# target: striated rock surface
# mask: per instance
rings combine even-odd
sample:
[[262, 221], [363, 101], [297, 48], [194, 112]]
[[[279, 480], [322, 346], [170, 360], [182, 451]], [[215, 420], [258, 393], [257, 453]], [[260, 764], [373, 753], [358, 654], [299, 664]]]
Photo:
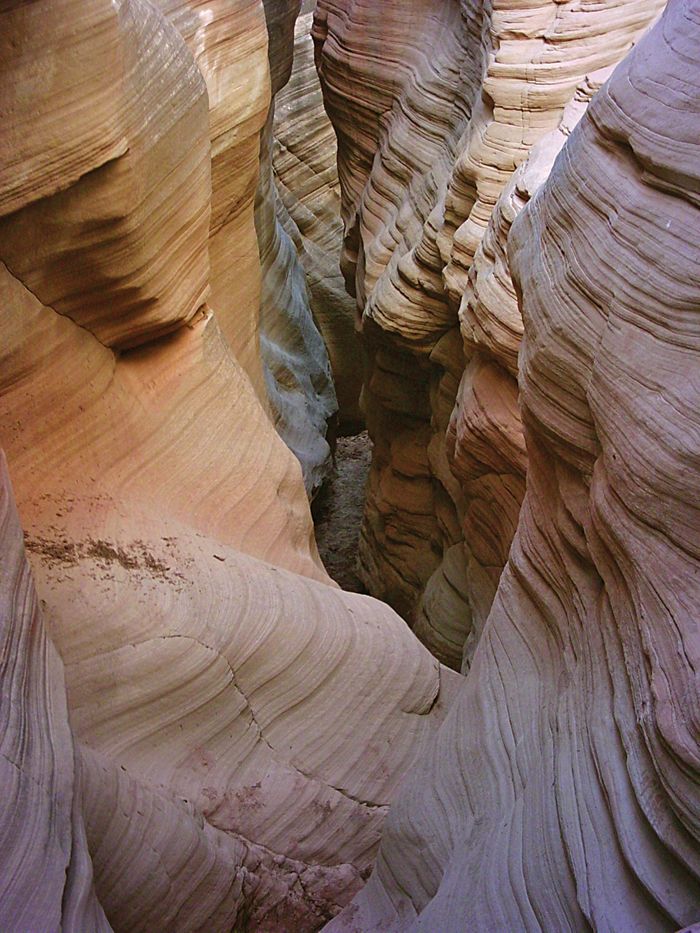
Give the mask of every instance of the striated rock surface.
[[[607, 68], [586, 76], [565, 108], [560, 125], [533, 147], [524, 163], [515, 171], [499, 199], [475, 255], [459, 312], [466, 362], [446, 435], [448, 460], [464, 496], [461, 512], [468, 599], [468, 606], [431, 606], [430, 598], [435, 579], [440, 580], [449, 563], [447, 556], [426, 590], [415, 627], [416, 634], [438, 655], [454, 667], [467, 669], [492, 604], [512, 542], [525, 489], [526, 457], [518, 394], [518, 355], [523, 327], [506, 251], [511, 224], [548, 176], [557, 155], [592, 98], [613, 69]], [[451, 591], [449, 587], [437, 586], [437, 592]]]
[[0, 913], [5, 931], [91, 930], [100, 933], [111, 929], [95, 897], [80, 798], [76, 783], [73, 741], [68, 721], [62, 662], [44, 627], [31, 572], [24, 553], [22, 534], [12, 495], [4, 455], [0, 452], [0, 693], [0, 784], [4, 798], [0, 822]]
[[[326, 350], [312, 318], [303, 273], [291, 243], [276, 219], [276, 191], [272, 182], [270, 149], [274, 96], [289, 78], [292, 62], [294, 21], [299, 7], [297, 0], [277, 0], [263, 5], [257, 0], [238, 0], [234, 3], [203, 4], [192, 0], [159, 0], [159, 6], [184, 37], [206, 82], [210, 115], [212, 198], [209, 246], [211, 297], [224, 336], [251, 379], [264, 406], [269, 407], [276, 429], [300, 461], [308, 493], [313, 493], [328, 472], [331, 451], [324, 437], [336, 406]], [[272, 81], [267, 64], [272, 61]], [[250, 222], [255, 208], [255, 226]]]
[[[496, 212], [482, 255], [476, 252], [499, 199], [513, 172], [539, 140], [558, 128], [562, 140], [575, 119], [564, 110], [575, 99], [582, 106], [602, 80], [600, 72], [618, 62], [662, 6], [653, 0], [620, 4], [615, 0], [589, 7], [545, 0], [533, 6], [413, 3], [376, 5], [348, 0], [320, 0], [314, 27], [326, 104], [338, 135], [345, 232], [344, 267], [351, 291], [356, 294], [370, 359], [364, 395], [375, 450], [360, 553], [362, 577], [369, 590], [398, 608], [441, 659], [458, 668], [468, 638], [467, 662], [487, 614], [510, 546], [524, 490], [525, 453], [518, 411], [515, 376], [521, 328], [511, 288], [506, 287], [506, 306], [488, 267], [495, 249], [503, 251], [514, 208], [514, 196]], [[521, 188], [546, 175], [541, 162]], [[504, 282], [510, 276], [505, 262], [497, 273]]]
[[[76, 751], [76, 770], [30, 748], [34, 778], [63, 800], [49, 844], [46, 898], [54, 917], [58, 911], [71, 832], [80, 857], [79, 820], [84, 822], [97, 895], [113, 928], [149, 931], [316, 929], [357, 891], [373, 862], [385, 813], [399, 782], [444, 714], [456, 677], [438, 665], [388, 606], [335, 588], [319, 562], [299, 463], [276, 434], [260, 398], [247, 334], [259, 275], [246, 258], [230, 267], [214, 259], [255, 243], [252, 210], [261, 94], [245, 63], [265, 74], [261, 4], [155, 6], [145, 0], [54, 2], [8, 7], [1, 15], [3, 145], [13, 170], [3, 174], [0, 198], [0, 430], [47, 626], [65, 665], [66, 695]], [[72, 746], [60, 704], [12, 688], [12, 714], [61, 732], [61, 755]], [[28, 867], [0, 905], [2, 930], [25, 933], [28, 928], [14, 908], [26, 888]], [[36, 620], [30, 605], [11, 615], [10, 640]], [[65, 929], [100, 929], [98, 920], [71, 924], [67, 893], [63, 921]], [[29, 665], [47, 664], [40, 640], [27, 648]], [[86, 859], [77, 875], [87, 911], [90, 876]], [[71, 792], [82, 809], [69, 823]], [[37, 816], [37, 846], [47, 828]], [[213, 236], [213, 218], [222, 210], [221, 225]], [[46, 865], [38, 859], [34, 885]], [[227, 79], [217, 84], [217, 61]]]
[[258, 238], [263, 281], [261, 311], [261, 349], [268, 395], [277, 431], [300, 461], [308, 494], [312, 497], [331, 471], [331, 451], [326, 435], [338, 408], [326, 346], [314, 320], [305, 275], [294, 244], [285, 227], [289, 226], [286, 210], [278, 195], [272, 168], [273, 128], [276, 94], [287, 84], [292, 70], [295, 20], [300, 8], [299, 0], [264, 0], [270, 41], [268, 52], [271, 72], [273, 100], [261, 138], [261, 169], [256, 202], [255, 222]]
[[271, 159], [273, 109], [262, 135], [261, 174], [257, 198], [256, 223], [263, 276], [260, 341], [268, 395], [277, 431], [300, 461], [307, 491], [311, 498], [331, 471], [331, 449], [326, 437], [338, 408], [327, 349], [311, 314], [309, 291], [295, 245], [283, 226], [281, 214], [285, 212], [274, 183]]
[[521, 399], [528, 458], [527, 490], [510, 556], [465, 682], [433, 746], [411, 776], [389, 818], [376, 871], [356, 901], [328, 930], [552, 930], [671, 931], [697, 923], [700, 912], [700, 735], [697, 619], [700, 515], [698, 511], [698, 384], [700, 263], [695, 232], [699, 226], [700, 17], [696, 3], [677, 1], [624, 61], [597, 95], [555, 161], [548, 178], [514, 223], [507, 248], [524, 322]]
[[275, 184], [282, 203], [278, 205], [278, 217], [297, 248], [309, 289], [311, 310], [328, 349], [339, 408], [337, 429], [340, 434], [357, 433], [363, 423], [359, 402], [363, 373], [361, 350], [355, 330], [355, 302], [347, 292], [340, 267], [340, 248], [342, 244], [342, 221], [340, 215], [340, 190], [336, 167], [337, 147], [334, 132], [323, 106], [321, 89], [314, 61], [314, 50], [311, 34], [314, 3], [307, 0], [296, 23], [294, 46], [294, 63], [290, 81], [276, 94], [273, 157]]
[[264, 11], [258, 0], [206, 3], [201, 0], [154, 0], [157, 5], [183, 37], [205, 82], [209, 105], [209, 130], [211, 142], [211, 201], [208, 252], [210, 267], [209, 279], [211, 304], [217, 309], [217, 320], [227, 342], [251, 380], [263, 405], [268, 405], [260, 352], [260, 319], [261, 275], [256, 234], [252, 221], [256, 188], [259, 172], [260, 134], [266, 122], [270, 99], [267, 28]]

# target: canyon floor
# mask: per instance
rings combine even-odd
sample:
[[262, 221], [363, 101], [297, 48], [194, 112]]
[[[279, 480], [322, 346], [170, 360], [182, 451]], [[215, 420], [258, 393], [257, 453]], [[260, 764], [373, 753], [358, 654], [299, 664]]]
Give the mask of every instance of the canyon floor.
[[344, 590], [360, 593], [367, 592], [357, 575], [357, 550], [365, 496], [365, 488], [370, 466], [372, 445], [368, 434], [365, 430], [358, 435], [338, 438], [336, 445], [332, 475], [320, 491], [314, 503], [313, 510], [319, 552], [328, 573]]

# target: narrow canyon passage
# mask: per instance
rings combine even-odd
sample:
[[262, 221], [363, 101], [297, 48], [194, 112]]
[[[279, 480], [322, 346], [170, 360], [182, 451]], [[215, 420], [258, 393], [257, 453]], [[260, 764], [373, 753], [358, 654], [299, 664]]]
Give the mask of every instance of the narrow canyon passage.
[[322, 561], [332, 579], [347, 591], [362, 593], [367, 592], [358, 575], [358, 547], [366, 494], [366, 488], [371, 458], [371, 442], [366, 431], [357, 435], [338, 438], [335, 449], [333, 471], [312, 505], [317, 543]]
[[700, 7], [696, 0], [501, 0], [8, 0], [0, 15], [0, 932], [19, 933], [674, 933], [700, 930], [700, 328]]

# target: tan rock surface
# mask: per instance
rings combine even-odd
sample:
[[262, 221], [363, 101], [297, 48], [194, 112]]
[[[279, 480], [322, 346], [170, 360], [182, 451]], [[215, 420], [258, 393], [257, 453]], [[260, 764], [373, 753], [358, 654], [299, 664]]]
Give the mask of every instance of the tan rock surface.
[[[363, 374], [360, 345], [355, 330], [355, 301], [347, 292], [340, 267], [340, 249], [342, 242], [342, 222], [340, 216], [340, 190], [336, 167], [337, 149], [335, 134], [323, 106], [321, 88], [315, 66], [313, 42], [311, 38], [312, 12], [303, 12], [296, 21], [294, 47], [294, 63], [290, 81], [276, 94], [273, 157], [275, 184], [283, 203], [278, 206], [278, 216], [297, 248], [309, 288], [311, 310], [328, 349], [338, 403], [338, 429], [341, 434], [356, 432], [364, 422], [358, 406]], [[313, 9], [314, 2], [304, 4]]]
[[61, 929], [78, 933], [87, 929], [100, 933], [111, 929], [95, 897], [79, 791], [76, 780], [73, 741], [69, 725], [62, 662], [45, 628], [31, 574], [24, 552], [22, 534], [11, 490], [4, 455], [0, 453], [0, 744], [0, 784], [4, 801], [0, 813], [0, 912], [3, 930], [41, 933]]
[[327, 349], [312, 316], [309, 291], [295, 245], [283, 225], [284, 206], [279, 199], [272, 172], [272, 135], [274, 114], [272, 109], [262, 135], [261, 152], [261, 173], [256, 204], [256, 224], [263, 277], [260, 342], [268, 397], [277, 431], [300, 461], [308, 495], [312, 498], [331, 471], [331, 449], [325, 435], [333, 426], [338, 408]]
[[[315, 492], [329, 470], [330, 449], [325, 439], [328, 422], [336, 408], [327, 354], [311, 314], [304, 277], [295, 252], [276, 219], [276, 192], [272, 182], [270, 160], [271, 100], [288, 79], [292, 64], [294, 22], [299, 6], [298, 0], [269, 0], [264, 6], [257, 0], [238, 0], [234, 3], [201, 4], [195, 0], [160, 0], [160, 6], [186, 41], [206, 81], [209, 100], [212, 179], [212, 213], [210, 229], [211, 299], [225, 338], [248, 373], [264, 406], [268, 406], [278, 432], [300, 461], [308, 492]], [[268, 54], [275, 71], [271, 82], [268, 66]], [[255, 205], [255, 227], [250, 223]]]
[[[49, 631], [65, 663], [68, 709], [78, 751], [80, 788], [96, 891], [115, 930], [314, 930], [355, 893], [374, 858], [387, 803], [441, 716], [454, 683], [393, 612], [369, 598], [335, 589], [319, 562], [299, 464], [275, 433], [238, 353], [251, 348], [228, 338], [237, 293], [228, 294], [221, 323], [210, 284], [211, 154], [238, 134], [245, 153], [259, 118], [259, 87], [251, 83], [254, 100], [222, 92], [221, 139], [211, 124], [204, 79], [187, 44], [159, 10], [143, 0], [52, 4], [44, 18], [23, 5], [4, 13], [1, 30], [18, 61], [3, 59], [2, 113], [10, 115], [9, 139], [22, 137], [27, 161], [66, 183], [36, 175], [4, 195], [0, 223], [0, 428]], [[243, 28], [236, 9], [186, 40], [212, 64], [206, 81], [216, 87], [217, 49], [226, 72], [247, 74], [243, 57], [250, 53], [252, 70], [260, 68], [260, 33]], [[119, 142], [119, 156], [85, 130], [92, 90], [108, 98]], [[76, 40], [86, 60], [110, 50], [110, 72], [102, 75], [96, 63], [67, 77], [89, 83], [63, 91], [61, 63]], [[64, 101], [56, 162], [32, 154], [49, 132], [40, 115]], [[54, 85], [25, 79], [26, 57], [39, 47], [57, 77]], [[239, 284], [243, 331], [258, 274], [244, 263], [230, 283]], [[250, 189], [244, 185], [247, 206], [222, 228], [246, 243], [253, 237]], [[240, 5], [246, 25], [262, 23], [261, 10]], [[188, 21], [184, 5], [168, 10], [175, 23]], [[26, 933], [26, 927], [2, 921], [3, 930]], [[231, 100], [236, 108], [229, 126], [224, 115]], [[251, 161], [241, 156], [241, 169], [249, 178]]]
[[205, 81], [209, 105], [209, 131], [211, 142], [211, 210], [209, 244], [211, 303], [217, 310], [217, 319], [227, 342], [250, 378], [263, 405], [267, 404], [260, 354], [259, 330], [261, 279], [257, 240], [252, 220], [259, 171], [260, 133], [265, 124], [270, 102], [267, 30], [264, 11], [259, 0], [208, 1], [200, 0], [156, 0], [156, 4], [182, 35]]
[[551, 930], [670, 931], [696, 923], [700, 914], [700, 752], [697, 607], [700, 516], [698, 512], [698, 304], [700, 300], [699, 211], [700, 24], [696, 3], [671, 3], [659, 25], [633, 50], [591, 104], [557, 159], [549, 178], [516, 220], [507, 246], [525, 324], [522, 370], [523, 421], [529, 456], [527, 490], [509, 560], [465, 683], [431, 750], [402, 791], [387, 823], [377, 869], [354, 905], [327, 929], [433, 931]]
[[325, 434], [334, 427], [338, 408], [327, 350], [312, 313], [311, 296], [297, 251], [286, 229], [289, 218], [279, 197], [273, 176], [272, 159], [275, 97], [289, 81], [293, 66], [295, 20], [300, 8], [300, 0], [264, 0], [269, 37], [268, 52], [271, 72], [273, 101], [261, 139], [261, 168], [256, 203], [255, 221], [258, 238], [263, 281], [261, 311], [261, 350], [268, 396], [277, 431], [300, 461], [307, 491], [311, 498], [331, 471], [331, 450]]
[[[447, 454], [452, 471], [459, 481], [464, 500], [460, 510], [463, 529], [469, 611], [446, 613], [431, 611], [423, 598], [419, 620], [427, 615], [438, 633], [445, 625], [454, 629], [453, 666], [467, 668], [487, 618], [511, 546], [525, 489], [526, 455], [518, 395], [518, 353], [524, 329], [506, 252], [512, 222], [547, 178], [556, 157], [593, 96], [612, 72], [607, 68], [585, 77], [564, 112], [560, 125], [534, 146], [526, 160], [513, 174], [498, 201], [476, 253], [460, 306], [461, 331], [467, 360], [447, 432]], [[430, 633], [423, 637], [418, 624], [415, 631], [432, 650], [433, 644]], [[434, 653], [447, 660], [443, 650]], [[460, 640], [464, 650], [456, 651]]]
[[[356, 292], [370, 357], [364, 396], [375, 451], [360, 554], [362, 577], [369, 591], [385, 599], [408, 618], [442, 660], [459, 667], [461, 643], [470, 630], [482, 627], [507, 555], [523, 493], [525, 458], [518, 416], [515, 379], [494, 370], [505, 361], [514, 374], [520, 325], [507, 310], [500, 319], [500, 296], [488, 294], [487, 274], [482, 277], [483, 305], [494, 304], [498, 323], [462, 320], [466, 346], [460, 338], [458, 308], [470, 286], [467, 274], [500, 193], [533, 145], [558, 127], [581, 82], [619, 61], [661, 6], [652, 0], [622, 4], [616, 0], [590, 7], [545, 1], [534, 6], [426, 3], [375, 5], [354, 0], [320, 0], [314, 31], [326, 104], [339, 138], [339, 167], [346, 234], [344, 264], [352, 292]], [[450, 421], [461, 381], [461, 424]], [[435, 613], [438, 606], [451, 614], [443, 621]], [[449, 573], [440, 563], [449, 552]], [[464, 557], [453, 550], [464, 540]], [[430, 594], [419, 600], [430, 580]]]

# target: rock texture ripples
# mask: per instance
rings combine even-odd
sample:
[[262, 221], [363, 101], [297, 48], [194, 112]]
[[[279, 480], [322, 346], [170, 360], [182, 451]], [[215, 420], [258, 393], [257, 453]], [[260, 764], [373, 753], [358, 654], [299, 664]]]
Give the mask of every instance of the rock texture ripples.
[[522, 311], [521, 402], [528, 461], [527, 487], [510, 554], [463, 686], [430, 751], [413, 771], [388, 819], [375, 874], [353, 905], [328, 930], [560, 930], [671, 931], [697, 923], [700, 910], [698, 655], [698, 424], [697, 371], [700, 270], [696, 238], [699, 214], [700, 20], [696, 3], [675, 2], [604, 84], [563, 146], [547, 178], [513, 222], [506, 252]]
[[[141, 0], [50, 2], [3, 10], [2, 146], [9, 157], [0, 190], [0, 428], [45, 624], [64, 666], [44, 634], [3, 473], [2, 765], [9, 797], [3, 820], [2, 927], [10, 933], [101, 929], [157, 931], [317, 929], [357, 892], [373, 863], [383, 820], [400, 780], [444, 714], [454, 681], [389, 608], [371, 598], [342, 593], [327, 576], [319, 560], [300, 465], [273, 429], [265, 401], [262, 369], [256, 352], [260, 273], [253, 217], [260, 131], [266, 120], [269, 86], [266, 21], [261, 3], [155, 5]], [[291, 44], [293, 4], [277, 10]]]

